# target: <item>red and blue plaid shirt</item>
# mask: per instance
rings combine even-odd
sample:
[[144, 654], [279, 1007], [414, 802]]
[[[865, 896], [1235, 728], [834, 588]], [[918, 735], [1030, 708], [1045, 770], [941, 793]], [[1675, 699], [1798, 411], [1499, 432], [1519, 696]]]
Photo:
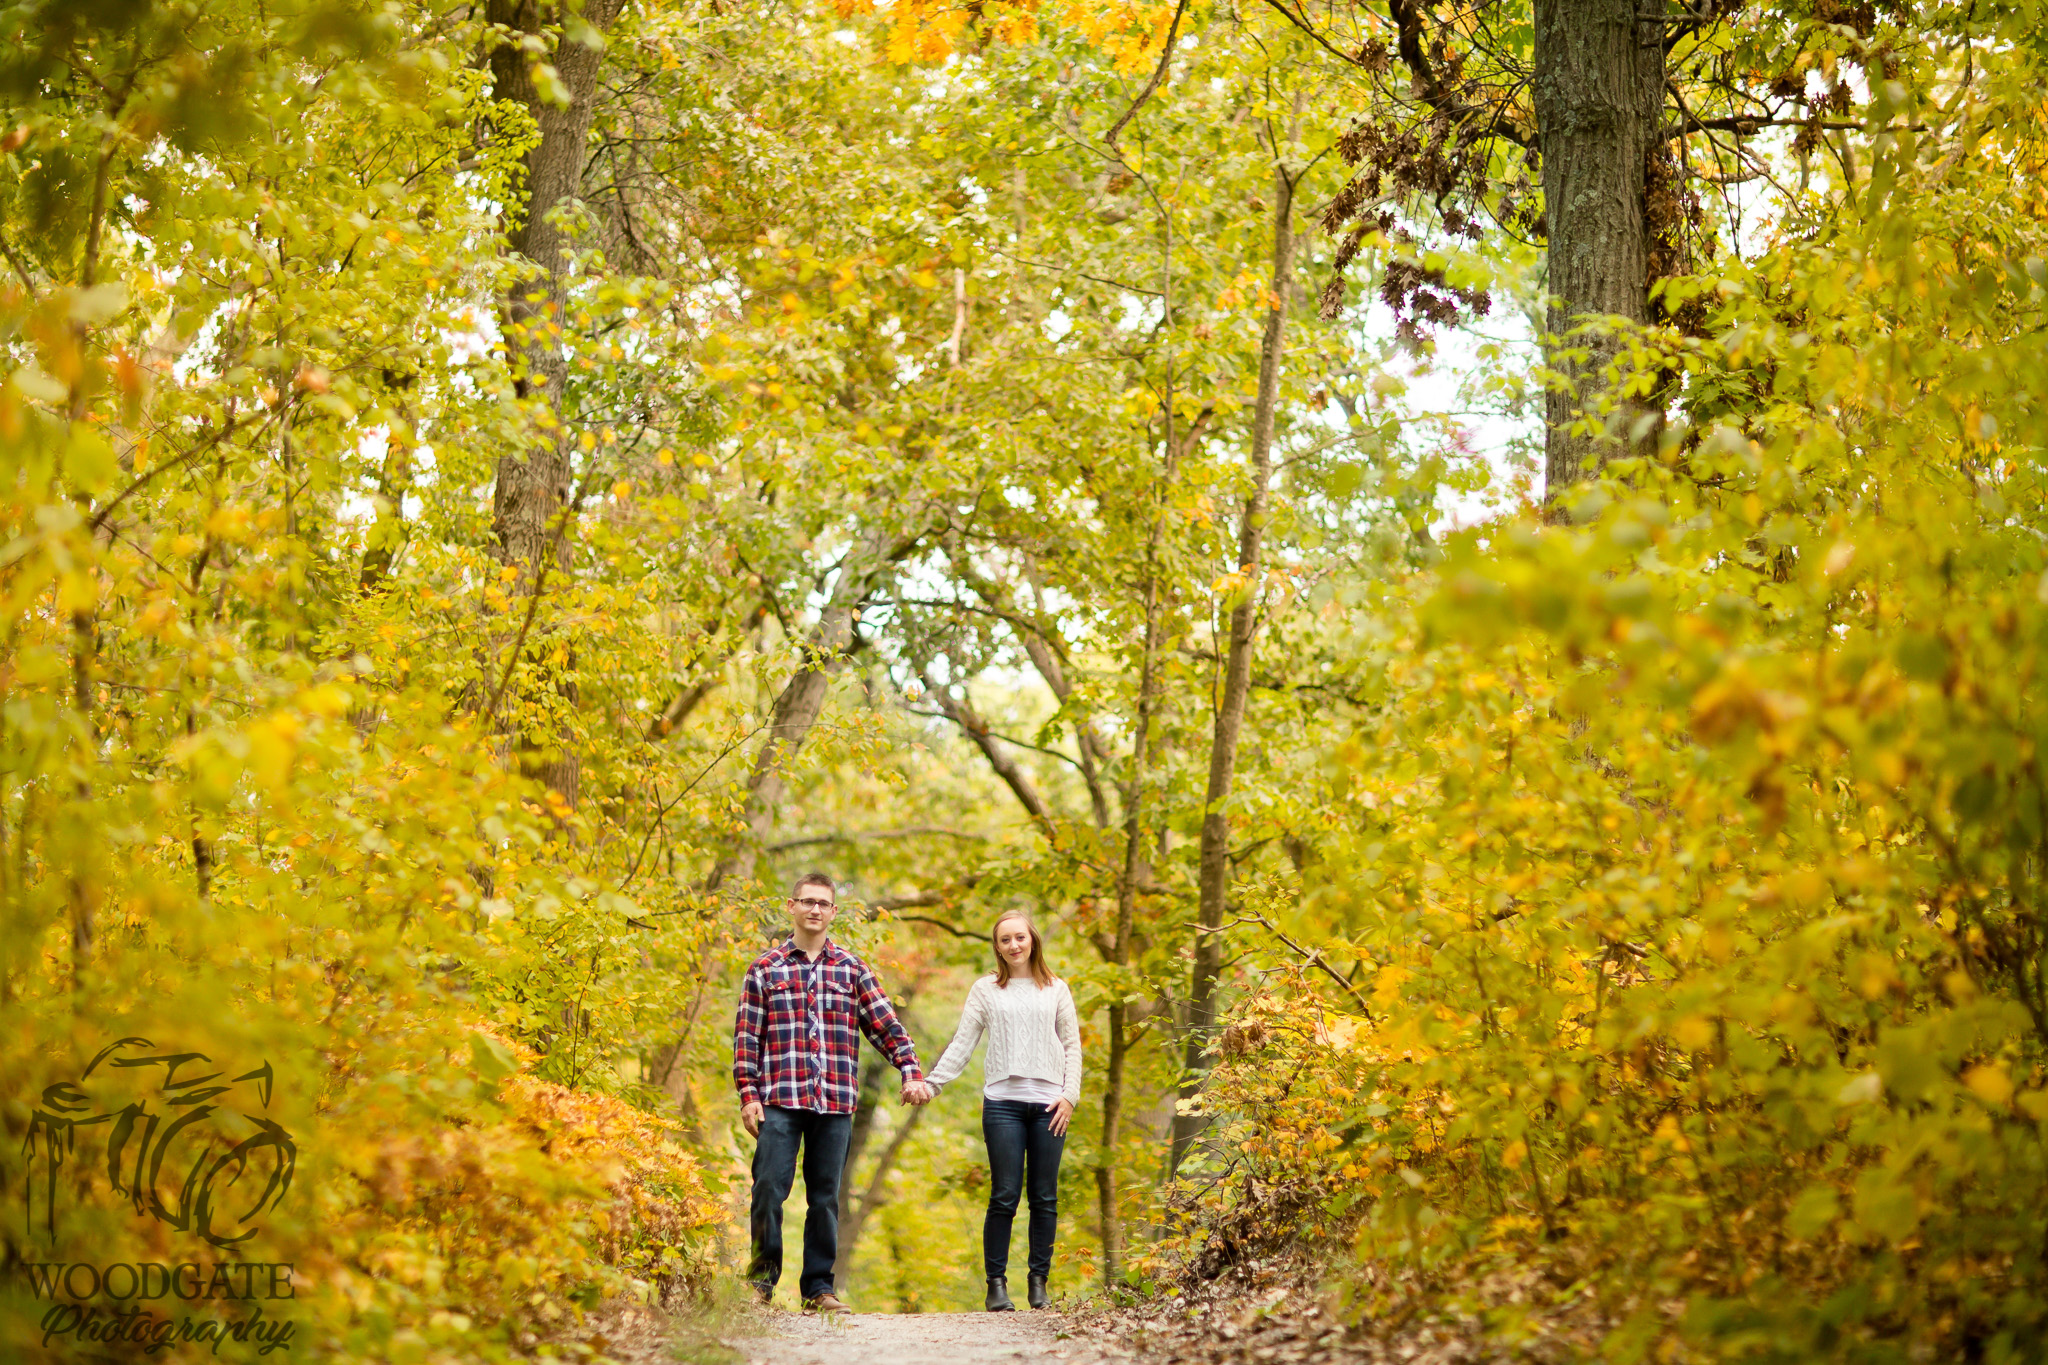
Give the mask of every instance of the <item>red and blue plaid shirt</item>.
[[855, 1111], [860, 1030], [902, 1072], [905, 1082], [922, 1079], [915, 1048], [869, 966], [830, 940], [819, 957], [809, 958], [790, 939], [756, 959], [745, 974], [734, 1032], [734, 1079], [741, 1106], [751, 1103], [837, 1114]]

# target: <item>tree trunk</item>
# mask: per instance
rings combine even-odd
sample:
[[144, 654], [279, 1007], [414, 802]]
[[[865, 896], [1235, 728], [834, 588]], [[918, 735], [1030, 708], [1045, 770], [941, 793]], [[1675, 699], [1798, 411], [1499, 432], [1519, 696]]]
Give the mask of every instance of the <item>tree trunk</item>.
[[740, 845], [719, 859], [706, 881], [706, 889], [715, 891], [728, 882], [751, 880], [777, 803], [786, 783], [785, 773], [822, 712], [832, 678], [859, 644], [853, 628], [858, 610], [887, 569], [912, 554], [924, 542], [926, 531], [913, 531], [892, 542], [882, 530], [870, 532], [858, 550], [841, 563], [835, 588], [805, 646], [807, 657], [777, 698], [768, 728], [769, 733], [750, 771], [745, 816], [746, 834]]
[[1108, 1042], [1104, 1073], [1100, 1154], [1094, 1173], [1097, 1187], [1102, 1259], [1102, 1282], [1105, 1288], [1116, 1283], [1121, 1277], [1122, 1232], [1115, 1167], [1115, 1147], [1120, 1137], [1126, 1059], [1128, 1052], [1128, 1004], [1120, 999], [1108, 1007]]
[[358, 592], [367, 596], [380, 590], [385, 584], [406, 535], [403, 504], [413, 487], [413, 440], [411, 430], [399, 431], [395, 425], [389, 433], [374, 503], [377, 515], [369, 533], [359, 573]]
[[[867, 1057], [861, 1069], [856, 1106], [850, 1130], [848, 1145], [843, 1164], [838, 1203], [838, 1215], [843, 1227], [853, 1207], [852, 1178], [872, 1130], [875, 1116], [882, 1102], [884, 1072], [889, 1069], [884, 1058], [877, 1055]], [[837, 1283], [845, 1284], [843, 1274]]]
[[[1144, 594], [1145, 627], [1142, 646], [1134, 735], [1125, 808], [1125, 850], [1117, 888], [1117, 910], [1111, 960], [1118, 968], [1130, 964], [1135, 926], [1135, 900], [1139, 885], [1150, 878], [1144, 855], [1144, 783], [1151, 758], [1152, 724], [1156, 701], [1161, 606], [1159, 556], [1166, 507], [1180, 452], [1173, 435], [1169, 386], [1165, 435], [1165, 458], [1147, 543]], [[1104, 1072], [1103, 1119], [1096, 1170], [1102, 1247], [1102, 1275], [1105, 1288], [1121, 1279], [1123, 1236], [1116, 1179], [1115, 1154], [1121, 1130], [1125, 1060], [1129, 1047], [1129, 1005], [1119, 997], [1108, 1005], [1109, 1053]]]
[[887, 1202], [886, 1181], [904, 1147], [927, 1112], [925, 1107], [911, 1109], [881, 1154], [859, 1203], [842, 1222], [835, 1265], [835, 1287], [843, 1289], [850, 1277], [856, 1251], [867, 1219]]
[[[1661, 134], [1664, 75], [1662, 4], [1640, 7], [1637, 0], [1536, 0], [1533, 92], [1540, 137], [1543, 192], [1546, 206], [1549, 291], [1547, 362], [1571, 387], [1546, 394], [1546, 499], [1554, 502], [1574, 483], [1596, 471], [1612, 438], [1570, 433], [1574, 417], [1595, 395], [1619, 347], [1609, 338], [1567, 338], [1584, 317], [1619, 316], [1638, 323], [1646, 321], [1650, 240], [1645, 193], [1646, 167]], [[1624, 412], [1623, 440], [1634, 419]]]
[[[88, 775], [99, 758], [93, 670], [98, 644], [96, 609], [77, 608], [71, 615], [73, 701], [87, 745], [77, 765], [73, 793], [78, 811], [88, 811], [92, 793]], [[74, 992], [83, 991], [93, 959], [97, 908], [101, 895], [97, 839], [84, 839], [68, 861], [67, 894], [70, 915], [72, 984]]]
[[750, 771], [744, 821], [747, 829], [740, 843], [718, 861], [706, 882], [707, 889], [716, 891], [729, 882], [745, 883], [753, 877], [763, 842], [773, 822], [775, 809], [786, 783], [786, 772], [822, 712], [833, 676], [844, 661], [852, 635], [853, 613], [857, 599], [849, 572], [809, 638], [806, 659], [779, 694], [770, 718], [767, 736]]
[[988, 724], [964, 698], [954, 696], [950, 688], [941, 686], [933, 680], [928, 668], [920, 668], [920, 681], [942, 712], [958, 726], [983, 754], [990, 767], [1010, 790], [1031, 818], [1045, 833], [1049, 841], [1057, 847], [1057, 831], [1051, 812], [1023, 772], [997, 743]]
[[[1184, 1101], [1198, 1095], [1211, 1060], [1207, 1050], [1214, 1031], [1223, 947], [1221, 932], [1229, 884], [1229, 820], [1223, 808], [1231, 792], [1249, 689], [1259, 607], [1258, 589], [1276, 413], [1278, 376], [1284, 351], [1286, 314], [1291, 295], [1294, 242], [1290, 221], [1295, 182], [1285, 164], [1275, 164], [1271, 293], [1273, 297], [1263, 331], [1251, 443], [1251, 479], [1240, 523], [1239, 563], [1244, 582], [1230, 616], [1230, 633], [1222, 696], [1215, 714], [1198, 859], [1199, 910], [1191, 976], [1189, 1021], [1180, 1096]], [[1175, 1112], [1168, 1163], [1169, 1180], [1206, 1122], [1202, 1117]]]
[[[524, 157], [526, 201], [508, 235], [511, 248], [532, 267], [503, 300], [503, 328], [518, 396], [538, 409], [535, 422], [541, 434], [523, 451], [500, 457], [493, 497], [493, 527], [499, 561], [517, 569], [522, 593], [540, 592], [549, 566], [567, 568], [570, 475], [569, 434], [562, 406], [566, 374], [561, 338], [564, 298], [564, 235], [553, 214], [580, 191], [602, 50], [565, 36], [557, 41], [550, 59], [570, 102], [561, 107], [544, 100], [533, 76], [532, 58], [517, 45], [501, 45], [489, 55], [495, 96], [523, 104], [539, 128], [540, 138]], [[488, 0], [488, 19], [520, 33], [539, 36], [547, 23], [564, 19], [563, 11], [528, 0]], [[574, 753], [555, 745], [553, 757], [530, 765], [537, 776], [573, 803], [580, 785], [580, 761]], [[581, 20], [600, 33], [614, 21], [624, 0], [585, 0]]]

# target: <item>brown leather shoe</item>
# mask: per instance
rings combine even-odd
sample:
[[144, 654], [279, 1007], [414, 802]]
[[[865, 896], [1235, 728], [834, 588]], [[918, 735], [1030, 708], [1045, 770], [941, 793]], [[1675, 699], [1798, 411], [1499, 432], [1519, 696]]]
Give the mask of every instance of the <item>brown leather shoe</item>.
[[804, 1305], [805, 1311], [823, 1314], [850, 1314], [854, 1311], [831, 1292], [827, 1292], [807, 1301]]

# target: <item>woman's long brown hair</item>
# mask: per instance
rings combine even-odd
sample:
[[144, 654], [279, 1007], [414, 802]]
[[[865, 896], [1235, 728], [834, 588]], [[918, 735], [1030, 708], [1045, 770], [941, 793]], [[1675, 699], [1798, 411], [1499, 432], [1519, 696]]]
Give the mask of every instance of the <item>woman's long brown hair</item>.
[[[1011, 910], [1000, 914], [991, 929], [991, 942], [993, 947], [1004, 923], [1014, 920], [1021, 921], [1026, 927], [1031, 937], [1031, 952], [1028, 964], [1033, 981], [1041, 988], [1048, 988], [1057, 980], [1045, 960], [1042, 936], [1035, 923], [1027, 912]], [[1011, 972], [1010, 966], [998, 947], [995, 954], [997, 963], [996, 982], [998, 988], [1006, 988]]]

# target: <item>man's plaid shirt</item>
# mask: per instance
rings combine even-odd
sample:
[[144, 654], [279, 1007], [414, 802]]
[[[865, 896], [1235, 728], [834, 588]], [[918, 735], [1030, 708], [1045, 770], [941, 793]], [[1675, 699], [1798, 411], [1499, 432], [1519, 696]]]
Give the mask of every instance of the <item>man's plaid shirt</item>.
[[820, 960], [800, 954], [791, 939], [753, 961], [745, 975], [734, 1033], [734, 1079], [741, 1105], [757, 1101], [767, 1105], [836, 1114], [854, 1112], [857, 1095], [858, 1027], [909, 1081], [923, 1079], [914, 1047], [869, 966], [828, 939]]

